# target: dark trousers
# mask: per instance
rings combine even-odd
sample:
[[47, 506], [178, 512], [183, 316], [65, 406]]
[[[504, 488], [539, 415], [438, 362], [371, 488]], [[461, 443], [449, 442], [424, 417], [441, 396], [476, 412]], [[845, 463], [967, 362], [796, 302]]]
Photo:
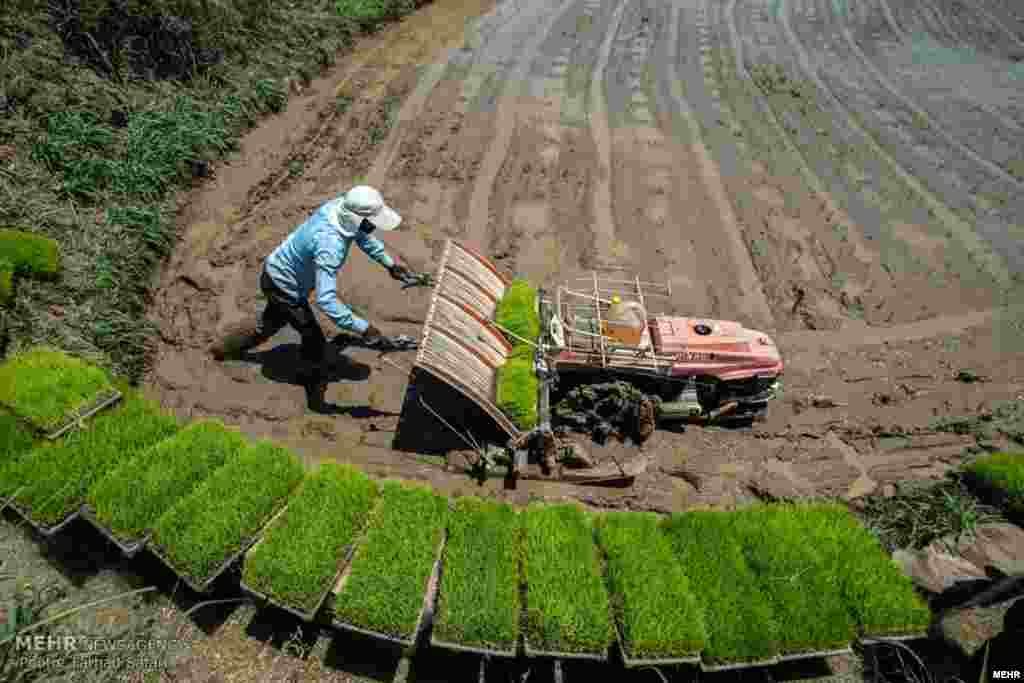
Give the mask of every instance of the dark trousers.
[[249, 348], [264, 342], [278, 332], [286, 325], [290, 325], [299, 332], [301, 339], [301, 355], [309, 370], [321, 369], [326, 363], [327, 344], [325, 336], [307, 299], [295, 303], [273, 281], [264, 268], [260, 278], [260, 287], [267, 300], [267, 305], [259, 321], [251, 344], [245, 344]]

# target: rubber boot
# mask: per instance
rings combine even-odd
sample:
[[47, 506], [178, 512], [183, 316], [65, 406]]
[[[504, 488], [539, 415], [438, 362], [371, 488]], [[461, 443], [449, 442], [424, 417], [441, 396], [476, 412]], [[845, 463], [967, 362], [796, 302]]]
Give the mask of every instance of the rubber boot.
[[209, 350], [214, 359], [218, 361], [241, 359], [244, 352], [267, 340], [257, 334], [257, 320], [248, 320], [229, 327], [219, 340], [212, 345]]
[[314, 412], [324, 412], [327, 405], [325, 395], [329, 383], [324, 375], [322, 365], [303, 362], [296, 374], [296, 378], [306, 391], [307, 395], [307, 408]]

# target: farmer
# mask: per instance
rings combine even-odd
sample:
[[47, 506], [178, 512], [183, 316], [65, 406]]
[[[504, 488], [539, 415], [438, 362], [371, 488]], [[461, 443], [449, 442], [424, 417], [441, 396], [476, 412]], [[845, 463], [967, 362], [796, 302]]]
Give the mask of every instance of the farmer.
[[315, 287], [317, 305], [340, 329], [360, 335], [369, 342], [378, 341], [382, 334], [376, 327], [355, 315], [349, 307], [337, 299], [336, 276], [345, 263], [353, 242], [374, 261], [387, 268], [393, 279], [401, 281], [412, 275], [406, 267], [395, 262], [385, 251], [384, 243], [371, 235], [375, 230], [390, 231], [398, 227], [402, 220], [399, 214], [385, 204], [380, 192], [369, 186], [356, 186], [341, 196], [324, 204], [265, 259], [259, 285], [268, 303], [254, 330], [229, 336], [211, 348], [212, 355], [218, 360], [240, 357], [244, 352], [266, 341], [286, 325], [290, 325], [300, 333], [303, 366], [297, 375], [309, 392], [310, 409], [322, 407], [327, 384], [323, 371], [328, 359], [328, 345], [309, 302], [309, 294]]

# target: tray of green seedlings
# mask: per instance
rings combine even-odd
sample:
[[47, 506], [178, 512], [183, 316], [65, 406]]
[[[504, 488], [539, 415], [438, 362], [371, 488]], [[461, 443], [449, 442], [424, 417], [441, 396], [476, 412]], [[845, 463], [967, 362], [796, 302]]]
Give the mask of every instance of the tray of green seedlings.
[[443, 649], [500, 657], [515, 657], [518, 642], [522, 607], [520, 579], [521, 541], [520, 515], [508, 505], [473, 497], [459, 497], [454, 502], [448, 523], [448, 537], [445, 545], [437, 605], [431, 637], [431, 645]]
[[146, 545], [156, 521], [179, 500], [185, 497], [219, 468], [239, 455], [247, 446], [246, 439], [236, 430], [227, 428], [217, 420], [201, 420], [192, 423], [171, 437], [163, 440], [120, 465], [94, 484], [88, 491], [82, 517], [94, 525], [127, 556], [134, 556]]
[[524, 529], [523, 577], [525, 585], [526, 620], [524, 634], [524, 648], [526, 656], [540, 656], [564, 659], [588, 659], [604, 661], [613, 638], [609, 599], [602, 574], [601, 561], [595, 542], [592, 518], [579, 505], [567, 504], [554, 505], [532, 504], [523, 513]]
[[15, 354], [0, 366], [0, 404], [49, 438], [57, 438], [70, 428], [119, 400], [122, 395], [105, 371], [56, 349], [40, 346]]
[[386, 481], [381, 484], [380, 502], [371, 516], [364, 540], [359, 544], [352, 560], [335, 587], [331, 622], [336, 628], [356, 632], [408, 648], [413, 647], [431, 610], [438, 583], [449, 500], [422, 486], [404, 485], [396, 481]]
[[747, 561], [756, 576], [758, 585], [767, 597], [779, 626], [779, 661], [814, 657], [820, 657], [850, 652], [857, 628], [852, 614], [848, 611], [841, 586], [835, 579], [835, 558], [819, 546], [810, 533], [810, 523], [815, 514], [813, 504], [781, 504], [777, 505], [757, 505], [735, 512], [735, 528]]
[[120, 464], [139, 454], [147, 448], [175, 434], [180, 428], [178, 421], [171, 415], [163, 412], [158, 404], [144, 398], [136, 391], [123, 386], [124, 400], [108, 412], [98, 416], [84, 429], [72, 431], [56, 441], [43, 442], [17, 465], [18, 471], [14, 476], [22, 483], [22, 489], [13, 497], [12, 505], [41, 535], [50, 536], [60, 531], [80, 515], [87, 491], [93, 484]]
[[147, 549], [174, 571], [195, 591], [204, 593], [209, 591], [213, 582], [254, 543], [261, 528], [282, 509], [289, 495], [302, 480], [305, 472], [301, 463], [291, 452], [268, 441], [260, 441], [243, 450], [238, 456], [220, 468], [188, 495], [178, 501], [156, 521]]
[[616, 633], [626, 667], [697, 663], [707, 641], [707, 634], [703, 612], [691, 589], [689, 579], [675, 556], [671, 542], [660, 530], [658, 517], [652, 513], [606, 513], [597, 519], [597, 540], [603, 554], [612, 606], [615, 616]]
[[678, 559], [688, 577], [692, 591], [702, 608], [707, 629], [707, 644], [701, 654], [701, 668], [707, 672], [776, 664], [779, 660], [778, 625], [766, 595], [759, 589], [756, 577], [747, 563], [733, 527], [734, 513], [717, 511], [695, 511], [673, 515], [662, 522], [662, 530], [670, 541]]
[[973, 461], [964, 468], [965, 481], [994, 502], [1003, 507], [1012, 515], [1024, 520], [1024, 453], [997, 452], [983, 456]]
[[241, 588], [259, 601], [282, 609], [306, 621], [312, 621], [339, 579], [366, 524], [377, 497], [378, 487], [367, 475], [352, 466], [335, 463], [322, 463], [314, 473], [309, 474], [289, 498], [287, 510], [270, 526], [244, 556]]
[[806, 535], [809, 543], [821, 548], [822, 554], [831, 559], [830, 571], [840, 589], [846, 609], [854, 618], [861, 642], [872, 640], [916, 639], [925, 635], [931, 622], [931, 613], [927, 604], [917, 592], [911, 579], [902, 572], [876, 538], [844, 506], [833, 504], [821, 504], [798, 511], [798, 517], [807, 529]]
[[23, 484], [24, 472], [18, 465], [33, 451], [36, 444], [35, 434], [17, 417], [4, 409], [0, 408], [0, 508]]

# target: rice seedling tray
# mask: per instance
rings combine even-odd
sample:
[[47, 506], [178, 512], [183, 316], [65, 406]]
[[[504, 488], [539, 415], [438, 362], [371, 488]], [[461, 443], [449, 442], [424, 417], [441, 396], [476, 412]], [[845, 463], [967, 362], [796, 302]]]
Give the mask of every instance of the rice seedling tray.
[[30, 511], [17, 504], [15, 500], [17, 493], [8, 500], [7, 505], [18, 514], [38, 533], [44, 537], [48, 538], [57, 534], [81, 516], [82, 510], [81, 506], [76, 510], [54, 524], [50, 525], [41, 524], [35, 521]]
[[802, 651], [779, 655], [777, 660], [784, 662], [815, 658], [821, 658], [847, 654], [851, 654], [853, 651], [851, 646], [848, 646], [839, 648]]
[[620, 626], [616, 622], [615, 629], [615, 635], [620, 648], [623, 663], [626, 668], [634, 668], [644, 666], [665, 666], [689, 664], [696, 664], [700, 663], [700, 653], [695, 653], [691, 655], [659, 658], [657, 657], [642, 657], [634, 658], [629, 655], [626, 646], [626, 641], [621, 632]]
[[87, 521], [93, 526], [106, 538], [118, 548], [126, 558], [132, 558], [138, 554], [147, 544], [151, 535], [149, 532], [138, 538], [127, 540], [122, 539], [117, 536], [99, 520], [95, 515], [95, 511], [87, 504], [80, 509], [80, 517]]
[[[409, 650], [414, 647], [425, 626], [432, 618], [435, 601], [440, 581], [443, 551], [448, 537], [445, 532], [438, 547], [430, 575], [429, 575], [421, 609], [416, 623], [408, 638], [403, 638], [352, 624], [335, 617], [331, 622], [332, 626], [338, 629], [357, 633], [393, 644]], [[348, 578], [351, 567], [349, 564], [341, 575], [333, 592], [340, 593]]]
[[708, 673], [727, 671], [767, 666], [771, 666], [780, 663], [779, 656], [774, 657], [757, 660], [737, 661], [718, 664], [711, 664], [701, 660], [700, 665], [701, 670]]
[[604, 662], [608, 661], [608, 650], [600, 653], [576, 652], [568, 652], [538, 649], [534, 649], [524, 642], [524, 653], [527, 657], [534, 658], [544, 658], [578, 660]]
[[457, 652], [461, 652], [481, 655], [487, 657], [510, 658], [515, 658], [517, 653], [515, 648], [507, 650], [499, 650], [490, 648], [466, 645], [440, 639], [432, 635], [430, 642], [431, 646], [441, 649]]
[[115, 389], [100, 394], [93, 402], [65, 417], [64, 421], [52, 431], [46, 434], [46, 438], [50, 440], [56, 440], [69, 430], [103, 410], [109, 408], [122, 399], [123, 395], [120, 390]]
[[178, 575], [195, 593], [209, 593], [214, 582], [231, 566], [258, 542], [266, 528], [273, 522], [287, 509], [286, 505], [278, 511], [249, 539], [235, 552], [228, 556], [204, 581], [197, 581], [174, 564], [162, 551], [159, 547], [153, 544], [148, 546], [148, 550], [167, 567]]
[[[345, 570], [354, 554], [356, 543], [352, 543], [344, 547], [341, 554], [342, 558], [333, 580], [322, 593], [314, 605], [307, 611], [299, 610], [264, 593], [248, 585], [244, 580], [240, 580], [240, 588], [246, 593], [261, 603], [268, 604], [285, 611], [299, 618], [308, 623], [313, 621]], [[263, 537], [248, 549], [253, 550], [263, 542]]]

